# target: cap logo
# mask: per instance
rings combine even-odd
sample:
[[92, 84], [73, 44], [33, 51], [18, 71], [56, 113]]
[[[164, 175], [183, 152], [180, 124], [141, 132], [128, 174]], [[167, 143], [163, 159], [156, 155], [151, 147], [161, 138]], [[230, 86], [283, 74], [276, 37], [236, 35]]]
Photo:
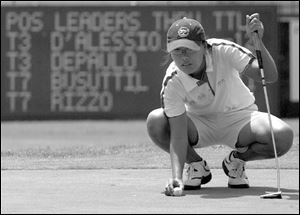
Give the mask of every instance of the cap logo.
[[189, 34], [189, 28], [185, 27], [180, 27], [180, 29], [178, 31], [178, 36], [181, 37], [187, 37]]

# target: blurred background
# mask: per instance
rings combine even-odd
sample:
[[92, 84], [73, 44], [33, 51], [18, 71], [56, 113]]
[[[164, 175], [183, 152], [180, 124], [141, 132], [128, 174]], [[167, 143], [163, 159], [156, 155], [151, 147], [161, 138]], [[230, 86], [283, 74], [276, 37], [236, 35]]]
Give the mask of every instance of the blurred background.
[[[247, 41], [245, 34], [245, 18], [247, 14], [259, 13], [264, 24], [265, 30], [263, 41], [277, 63], [279, 74], [278, 82], [268, 85], [269, 99], [272, 113], [282, 118], [299, 118], [299, 1], [293, 1], [104, 1], [95, 2], [91, 1], [17, 1], [1, 1], [1, 121], [20, 120], [79, 119], [145, 119], [151, 110], [160, 106], [159, 94], [162, 80], [166, 67], [163, 63], [165, 58], [166, 32], [173, 21], [184, 16], [199, 20], [204, 27], [208, 38], [214, 37], [228, 39], [244, 46]], [[265, 102], [261, 84], [245, 78], [245, 82], [254, 93], [260, 110], [265, 111]]]

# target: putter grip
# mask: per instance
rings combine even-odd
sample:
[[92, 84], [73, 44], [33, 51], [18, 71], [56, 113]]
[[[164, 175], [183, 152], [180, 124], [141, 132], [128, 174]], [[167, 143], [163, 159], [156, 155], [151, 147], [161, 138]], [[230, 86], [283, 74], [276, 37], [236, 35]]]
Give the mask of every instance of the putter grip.
[[254, 44], [256, 52], [256, 54], [258, 62], [259, 68], [262, 69], [263, 67], [263, 65], [261, 53], [259, 40], [258, 33], [258, 31], [255, 31], [253, 35]]
[[262, 60], [261, 51], [260, 50], [256, 50], [256, 53], [259, 67], [261, 70], [263, 68], [263, 64]]

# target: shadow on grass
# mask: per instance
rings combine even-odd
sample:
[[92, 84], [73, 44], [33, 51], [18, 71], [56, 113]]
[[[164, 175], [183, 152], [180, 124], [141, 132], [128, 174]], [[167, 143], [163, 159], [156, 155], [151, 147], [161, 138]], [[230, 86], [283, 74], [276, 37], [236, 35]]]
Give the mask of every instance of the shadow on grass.
[[[184, 195], [199, 195], [200, 198], [213, 199], [220, 199], [233, 198], [245, 196], [256, 196], [260, 199], [260, 195], [266, 194], [268, 192], [277, 192], [277, 188], [271, 187], [251, 187], [248, 189], [232, 189], [225, 187], [203, 187], [199, 190], [188, 190], [184, 191]], [[289, 189], [281, 188], [282, 195], [282, 199], [289, 200], [299, 200], [299, 189]]]

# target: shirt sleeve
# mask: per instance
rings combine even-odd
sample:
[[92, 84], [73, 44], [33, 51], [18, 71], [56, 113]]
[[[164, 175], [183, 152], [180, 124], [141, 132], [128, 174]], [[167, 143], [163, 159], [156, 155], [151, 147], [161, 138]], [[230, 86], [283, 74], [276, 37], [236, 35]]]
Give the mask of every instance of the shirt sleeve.
[[184, 95], [179, 92], [183, 92], [183, 89], [179, 89], [184, 86], [181, 86], [174, 81], [170, 79], [167, 83], [165, 83], [161, 92], [161, 103], [165, 113], [168, 117], [173, 117], [178, 116], [184, 113], [185, 112]]
[[230, 44], [232, 45], [226, 46], [226, 55], [229, 59], [229, 62], [233, 68], [234, 67], [239, 73], [242, 73], [245, 69], [247, 67], [256, 59], [255, 57], [250, 50], [235, 43]]

